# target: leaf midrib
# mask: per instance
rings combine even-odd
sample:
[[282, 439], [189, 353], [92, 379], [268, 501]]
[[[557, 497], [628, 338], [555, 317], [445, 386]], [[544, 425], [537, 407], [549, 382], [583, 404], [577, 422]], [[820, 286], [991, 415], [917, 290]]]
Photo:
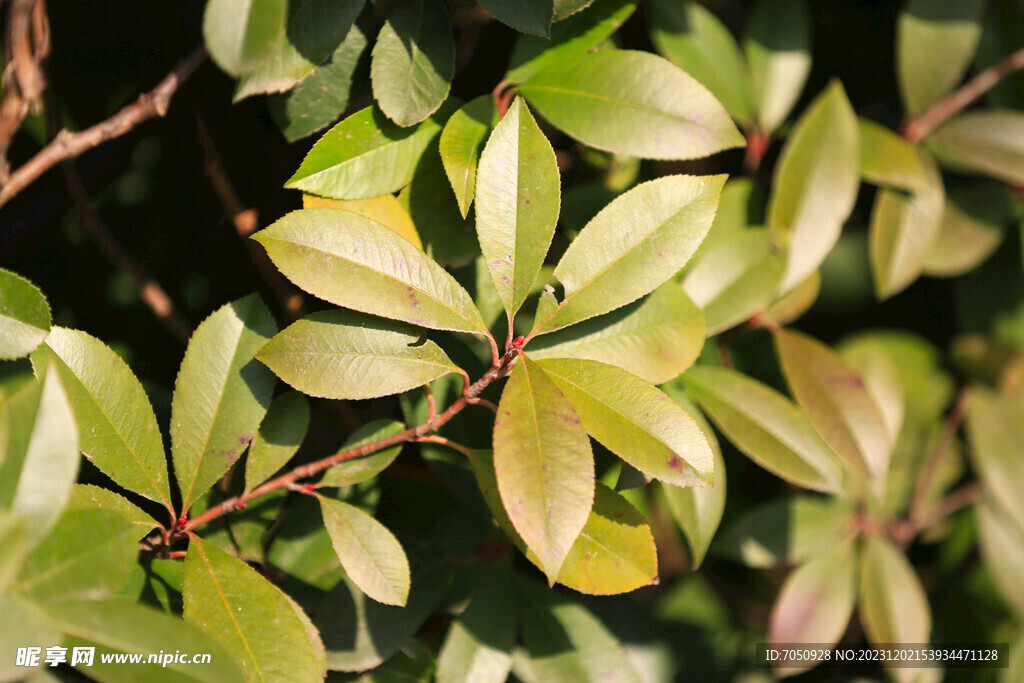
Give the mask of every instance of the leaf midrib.
[[223, 602], [225, 610], [231, 621], [235, 626], [238, 635], [250, 657], [250, 660], [259, 675], [259, 679], [263, 681], [264, 677], [259, 662], [245, 633], [235, 617], [235, 615], [231, 608], [231, 602], [229, 601], [220, 581], [209, 560], [206, 553], [197, 541], [189, 545], [193, 546], [198, 552], [208, 570], [209, 575], [218, 595], [220, 596]]

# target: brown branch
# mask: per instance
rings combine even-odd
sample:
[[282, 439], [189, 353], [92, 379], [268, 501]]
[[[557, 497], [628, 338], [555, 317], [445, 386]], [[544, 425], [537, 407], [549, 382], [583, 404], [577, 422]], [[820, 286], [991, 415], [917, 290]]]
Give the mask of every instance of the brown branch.
[[924, 138], [947, 120], [975, 101], [1005, 77], [1024, 67], [1024, 47], [1002, 61], [984, 70], [945, 98], [935, 104], [920, 116], [905, 123], [902, 133], [907, 140], [916, 142]]
[[141, 95], [136, 102], [123, 108], [110, 118], [76, 134], [63, 129], [39, 152], [12, 174], [0, 190], [0, 207], [6, 203], [56, 164], [74, 157], [109, 140], [122, 136], [144, 121], [156, 117], [162, 117], [166, 114], [172, 97], [179, 87], [198, 67], [208, 57], [205, 48], [201, 46], [195, 49], [185, 58], [152, 90]]
[[249, 238], [258, 228], [258, 213], [255, 209], [245, 207], [238, 195], [225, 169], [209, 131], [197, 110], [195, 116], [198, 137], [204, 154], [204, 171], [222, 206], [234, 225], [237, 233], [244, 243], [252, 261], [263, 278], [274, 292], [289, 319], [293, 321], [305, 315], [304, 296], [294, 289], [273, 265], [265, 251]]
[[5, 38], [6, 67], [3, 74], [3, 97], [0, 101], [0, 183], [5, 182], [9, 176], [9, 164], [6, 156], [12, 139], [30, 110], [39, 111], [41, 97], [46, 88], [46, 81], [43, 65], [50, 52], [49, 28], [44, 0], [11, 0], [7, 18], [7, 30]]
[[965, 416], [969, 401], [969, 391], [964, 387], [959, 391], [954, 405], [943, 426], [942, 430], [929, 458], [920, 471], [908, 512], [908, 518], [913, 524], [917, 524], [923, 516], [928, 493], [946, 455]]
[[477, 456], [467, 447], [449, 439], [438, 435], [427, 435], [415, 439], [416, 442], [425, 443], [434, 443], [442, 445], [457, 451], [465, 455], [471, 459], [476, 459]]
[[[514, 348], [507, 353], [479, 379], [468, 388], [465, 393], [443, 412], [421, 424], [380, 440], [345, 450], [317, 461], [299, 466], [287, 473], [266, 482], [247, 492], [224, 501], [178, 527], [169, 539], [170, 543], [177, 542], [195, 529], [234, 510], [245, 506], [249, 501], [282, 488], [289, 488], [297, 481], [314, 475], [340, 463], [370, 454], [401, 443], [418, 440], [441, 428], [459, 413], [489, 385], [505, 376], [511, 369], [520, 351]], [[150, 543], [158, 546], [159, 542], [151, 539]]]

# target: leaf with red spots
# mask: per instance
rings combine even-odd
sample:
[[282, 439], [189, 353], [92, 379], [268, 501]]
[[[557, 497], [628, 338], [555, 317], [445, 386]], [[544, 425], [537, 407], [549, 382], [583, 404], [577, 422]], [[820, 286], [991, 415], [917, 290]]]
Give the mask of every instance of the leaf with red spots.
[[564, 394], [546, 373], [524, 355], [520, 357], [502, 395], [493, 432], [495, 474], [502, 503], [514, 527], [529, 548], [535, 552], [550, 583], [554, 583], [569, 552], [584, 526], [590, 513], [594, 495], [594, 462], [589, 440], [579, 417]]

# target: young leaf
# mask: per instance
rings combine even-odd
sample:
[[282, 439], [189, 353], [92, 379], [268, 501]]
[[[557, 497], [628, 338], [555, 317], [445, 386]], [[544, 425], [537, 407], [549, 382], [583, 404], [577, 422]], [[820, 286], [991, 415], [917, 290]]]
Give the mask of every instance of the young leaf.
[[[238, 663], [213, 639], [194, 626], [183, 621], [179, 617], [166, 614], [152, 608], [116, 598], [100, 600], [76, 600], [45, 604], [44, 608], [53, 625], [71, 640], [64, 645], [91, 646], [97, 649], [91, 665], [78, 664], [80, 673], [103, 681], [124, 680], [143, 680], [147, 677], [169, 680], [192, 680], [214, 683], [246, 680]], [[156, 676], [152, 668], [145, 674], [126, 674], [124, 662], [104, 661], [108, 653], [142, 654], [144, 663], [149, 655], [159, 656], [169, 647], [185, 652], [210, 654], [210, 662], [195, 666], [185, 658], [186, 663], [167, 661], [162, 676]]]
[[454, 69], [455, 50], [450, 23], [443, 3], [432, 0], [403, 0], [397, 3], [393, 12], [381, 30], [373, 51], [371, 69], [373, 93], [382, 111], [399, 126], [408, 127], [419, 123], [435, 112], [447, 98]]
[[719, 241], [702, 254], [686, 275], [683, 284], [684, 291], [704, 312], [707, 336], [711, 336], [735, 326], [766, 309], [776, 297], [786, 265], [784, 255], [774, 242], [770, 230], [751, 228], [739, 231]]
[[339, 2], [335, 0], [291, 0], [286, 32], [275, 49], [252, 71], [241, 76], [234, 94], [235, 102], [255, 94], [283, 92], [290, 89], [308, 76], [329, 57], [345, 38], [362, 8], [363, 0]]
[[444, 123], [457, 105], [453, 102], [442, 107], [433, 115], [414, 127], [402, 128], [391, 122], [377, 107], [368, 107], [348, 117], [330, 129], [314, 144], [294, 175], [285, 183], [285, 187], [323, 196], [342, 199], [360, 199], [376, 197], [397, 191], [410, 182], [419, 159], [433, 140], [438, 136]]
[[981, 181], [964, 185], [958, 185], [947, 190], [939, 234], [925, 260], [924, 273], [939, 277], [951, 277], [963, 274], [975, 268], [992, 255], [1003, 241], [1006, 233], [1004, 226], [1011, 222], [1010, 194], [1005, 186], [993, 181]]
[[837, 459], [816, 436], [807, 419], [795, 404], [769, 387], [734, 371], [706, 366], [695, 366], [681, 377], [689, 393], [730, 441], [742, 452], [760, 465], [787, 481], [806, 488], [829, 492], [840, 491], [842, 475]]
[[33, 351], [43, 342], [50, 330], [51, 318], [49, 306], [43, 294], [30, 281], [0, 267], [0, 360], [13, 360], [27, 355]]
[[84, 510], [109, 510], [117, 513], [133, 524], [137, 538], [144, 536], [159, 525], [150, 515], [117, 493], [98, 486], [86, 484], [74, 484], [65, 511]]
[[[599, 0], [591, 9], [552, 26], [549, 39], [528, 35], [521, 35], [517, 38], [510, 60], [509, 70], [504, 79], [508, 83], [523, 83], [542, 71], [591, 50], [611, 36], [636, 10], [635, 0]], [[560, 0], [555, 0], [556, 15]]]
[[803, 0], [761, 0], [753, 7], [746, 29], [744, 48], [749, 63], [754, 92], [754, 109], [757, 115], [758, 128], [764, 133], [771, 134], [783, 123], [801, 94], [811, 68], [812, 58], [812, 21], [810, 12]]
[[69, 599], [96, 599], [109, 596], [124, 585], [137, 560], [139, 535], [135, 526], [120, 514], [107, 510], [68, 510], [27, 557], [22, 565], [18, 591], [40, 601], [59, 601]]
[[40, 381], [28, 386], [0, 407], [0, 510], [9, 509], [24, 522], [25, 551], [37, 545], [57, 522], [67, 502], [79, 468], [79, 450], [77, 432], [72, 410], [55, 368], [49, 365]]
[[208, 542], [192, 536], [185, 561], [183, 593], [184, 603], [184, 619], [207, 633], [241, 664], [248, 680], [321, 680], [326, 672], [322, 658], [323, 648], [316, 633], [307, 629], [307, 620], [301, 610], [288, 596], [240, 559], [235, 558]]
[[783, 293], [798, 284], [816, 270], [837, 241], [843, 224], [854, 206], [859, 184], [859, 149], [857, 119], [841, 84], [834, 80], [815, 100], [796, 124], [784, 147], [772, 181], [772, 190], [768, 208], [768, 224], [788, 242], [789, 250], [787, 271], [782, 284]]
[[877, 185], [912, 192], [920, 192], [926, 190], [929, 185], [925, 167], [915, 146], [887, 128], [868, 119], [858, 117], [858, 131], [860, 143], [860, 169], [864, 179]]
[[928, 146], [943, 165], [954, 170], [984, 174], [1013, 185], [1024, 184], [1024, 117], [1021, 112], [1006, 110], [970, 111], [955, 118], [931, 134], [926, 140]]
[[768, 568], [783, 565], [796, 565], [824, 555], [847, 533], [854, 518], [854, 510], [848, 502], [836, 497], [797, 495], [778, 499], [754, 508], [717, 538], [713, 550], [717, 554], [734, 560], [754, 568]]
[[363, 312], [430, 328], [483, 334], [487, 332], [480, 315], [469, 295], [454, 278], [410, 243], [376, 222], [351, 212], [328, 209], [308, 209], [290, 213], [253, 237], [262, 244], [278, 268], [292, 281], [310, 293], [337, 305]]
[[553, 0], [480, 0], [480, 5], [498, 20], [522, 33], [527, 33], [547, 37], [550, 32], [554, 11]]
[[1020, 578], [1024, 569], [1024, 529], [993, 500], [986, 498], [976, 508], [979, 547], [987, 572], [1006, 603], [1018, 616], [1024, 615], [1024, 592], [1021, 585]]
[[908, 115], [915, 118], [945, 96], [960, 82], [974, 55], [981, 33], [981, 18], [985, 0], [950, 0], [943, 2], [928, 0], [909, 0], [897, 19], [896, 56], [896, 70], [901, 93]]
[[[888, 538], [878, 535], [867, 538], [861, 550], [860, 575], [858, 597], [858, 615], [870, 643], [928, 643], [931, 632], [931, 612], [926, 593], [913, 567], [902, 552], [896, 548]], [[900, 683], [919, 680], [921, 669], [891, 668], [891, 673]]]
[[664, 482], [677, 486], [707, 486], [713, 484], [713, 455], [704, 433], [693, 419], [664, 393], [641, 379], [619, 368], [595, 361], [579, 359], [547, 359], [536, 363], [559, 388], [579, 415], [584, 427], [596, 440], [637, 469]]
[[245, 468], [245, 490], [250, 490], [267, 479], [287, 463], [297, 451], [306, 435], [310, 419], [309, 401], [301, 394], [293, 391], [289, 391], [277, 397], [270, 406], [259, 427], [255, 437], [250, 445]]
[[[543, 335], [531, 341], [529, 348], [531, 358], [582, 358], [618, 366], [653, 384], [661, 384], [675, 378], [692, 364], [699, 354], [705, 339], [704, 315], [676, 282], [670, 281], [662, 285], [647, 297], [605, 315], [590, 319], [554, 333]], [[537, 318], [542, 319], [554, 309], [543, 312], [538, 307]]]
[[795, 399], [805, 412], [815, 430], [852, 471], [867, 477], [875, 494], [880, 498], [884, 492], [885, 478], [893, 445], [878, 407], [859, 374], [825, 345], [800, 333], [780, 329], [774, 332], [777, 353], [785, 377]]
[[306, 394], [325, 398], [358, 400], [400, 393], [427, 383], [457, 369], [435, 342], [426, 339], [422, 331], [399, 323], [346, 310], [329, 310], [312, 314], [294, 323], [276, 336], [258, 352], [257, 358], [287, 383]]
[[867, 389], [873, 398], [884, 421], [891, 443], [896, 444], [903, 426], [906, 404], [905, 390], [897, 362], [882, 344], [868, 336], [863, 336], [849, 341], [845, 340], [837, 349], [840, 355], [863, 379]]
[[388, 529], [370, 515], [351, 505], [320, 496], [319, 500], [325, 524], [335, 550], [350, 579], [369, 597], [385, 604], [405, 606], [410, 586], [410, 576], [409, 565], [402, 547]]
[[73, 410], [79, 436], [78, 447], [101, 471], [125, 489], [160, 503], [172, 511], [166, 460], [162, 440], [151, 405], [142, 386], [122, 359], [101, 341], [82, 332], [61, 328], [53, 328], [46, 341], [32, 356], [32, 364], [38, 375], [53, 361]]
[[275, 383], [274, 375], [254, 360], [256, 352], [277, 332], [274, 319], [258, 295], [253, 294], [223, 306], [210, 316], [197, 328], [188, 345], [176, 382], [172, 405], [170, 430], [174, 468], [182, 498], [182, 510], [187, 511], [193, 502], [225, 474], [252, 439], [270, 403]]
[[973, 390], [968, 409], [966, 426], [970, 444], [969, 453], [974, 467], [989, 496], [1012, 518], [1019, 528], [1024, 529], [1024, 499], [1019, 494], [1024, 488], [1024, 470], [1019, 466], [1018, 445], [1024, 442], [1024, 397], [1005, 397], [979, 387]]
[[493, 96], [483, 95], [469, 102], [453, 114], [445, 125], [440, 138], [439, 151], [445, 171], [456, 197], [461, 214], [465, 218], [475, 197], [478, 164], [482, 150], [490, 132], [497, 123], [498, 119]]
[[565, 298], [551, 314], [535, 323], [534, 334], [553, 331], [616, 309], [649, 293], [674, 275], [687, 262], [708, 232], [725, 176], [700, 177], [679, 175], [664, 177], [644, 183], [621, 195], [594, 217], [569, 247], [556, 267], [555, 276], [565, 287]]
[[688, 73], [707, 88], [723, 105], [736, 121], [746, 124], [753, 120], [752, 104], [753, 96], [751, 78], [747, 64], [731, 32], [708, 9], [695, 2], [680, 3], [673, 0], [655, 0], [652, 5], [651, 28], [651, 40], [658, 52]]
[[534, 75], [520, 86], [520, 92], [541, 116], [557, 128], [587, 145], [615, 153], [654, 159], [691, 159], [704, 157], [726, 149], [744, 145], [744, 140], [720, 103], [696, 80], [663, 58], [645, 52], [621, 50], [608, 50], [579, 55]]
[[659, 487], [671, 514], [683, 532], [690, 549], [691, 569], [696, 570], [701, 565], [721, 520], [725, 505], [727, 487], [725, 465], [718, 442], [711, 427], [686, 395], [670, 386], [669, 394], [699, 425], [707, 438], [713, 454], [715, 481], [712, 487], [689, 487], [683, 488], [664, 483]]
[[402, 204], [394, 195], [388, 194], [368, 199], [346, 200], [341, 200], [318, 197], [304, 193], [303, 198], [303, 209], [319, 208], [342, 209], [356, 213], [387, 227], [407, 240], [422, 251], [423, 246], [415, 226], [408, 212]]
[[560, 199], [560, 178], [553, 150], [521, 98], [517, 98], [492, 133], [481, 155], [477, 183], [476, 227], [484, 260], [510, 321], [531, 292], [538, 273], [548, 251], [558, 218]]
[[[371, 479], [391, 464], [401, 451], [402, 443], [363, 457], [355, 458], [329, 468], [319, 483], [321, 487], [353, 485]], [[391, 420], [375, 420], [365, 424], [350, 435], [340, 450], [345, 450], [376, 441], [397, 434], [406, 428], [404, 424]]]
[[911, 284], [921, 274], [926, 259], [940, 233], [945, 193], [941, 176], [934, 162], [927, 153], [917, 152], [925, 169], [926, 188], [910, 197], [896, 190], [881, 189], [876, 197], [869, 230], [869, 244], [873, 274], [879, 298], [888, 298]]
[[293, 142], [312, 134], [335, 121], [347, 108], [361, 58], [368, 45], [367, 34], [363, 28], [354, 24], [326, 62], [321, 65], [288, 92], [269, 96], [267, 100], [268, 108], [276, 124], [288, 141]]
[[203, 19], [203, 34], [207, 49], [215, 62], [230, 75], [237, 76], [252, 70], [269, 57], [276, 46], [284, 37], [288, 6], [287, 0], [211, 0], [206, 6]]
[[504, 683], [507, 679], [512, 663], [512, 653], [519, 628], [518, 602], [510, 599], [510, 572], [502, 572], [500, 581], [488, 582], [470, 598], [470, 602], [452, 624], [438, 655], [437, 678], [438, 683]]
[[546, 373], [525, 356], [520, 357], [503, 391], [493, 432], [494, 464], [501, 499], [512, 523], [529, 548], [536, 553], [549, 582], [553, 584], [572, 546], [586, 522], [593, 504], [595, 475], [592, 453], [588, 437], [572, 405]]
[[[856, 601], [857, 581], [857, 565], [852, 543], [847, 541], [801, 566], [788, 576], [772, 609], [768, 631], [769, 641], [774, 644], [801, 644], [810, 643], [837, 644], [846, 630]], [[795, 665], [776, 667], [776, 676], [789, 676], [813, 668], [816, 662], [812, 661]]]

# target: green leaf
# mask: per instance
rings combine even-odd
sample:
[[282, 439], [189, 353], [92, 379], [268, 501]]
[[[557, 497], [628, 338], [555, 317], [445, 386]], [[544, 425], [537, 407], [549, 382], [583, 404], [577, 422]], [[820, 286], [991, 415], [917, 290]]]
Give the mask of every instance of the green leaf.
[[475, 197], [478, 161], [489, 134], [498, 121], [497, 113], [492, 95], [483, 95], [466, 104], [450, 117], [441, 134], [439, 149], [444, 168], [455, 194], [461, 214], [465, 218]]
[[112, 350], [97, 339], [79, 331], [53, 327], [45, 343], [32, 356], [33, 367], [38, 375], [50, 362], [54, 362], [71, 405], [78, 430], [79, 447], [96, 467], [118, 484], [128, 490], [160, 503], [173, 514], [163, 443], [148, 396], [125, 362]]
[[513, 670], [514, 675], [525, 683], [556, 683], [614, 681], [624, 683], [639, 683], [639, 678], [621, 642], [589, 610], [531, 582], [521, 581], [525, 597], [523, 623], [523, 650], [518, 651]]
[[[798, 568], [788, 576], [772, 609], [768, 630], [768, 640], [774, 644], [798, 644], [821, 643], [831, 645], [837, 644], [846, 630], [855, 605], [857, 590], [857, 564], [852, 542], [846, 541]], [[791, 666], [775, 666], [776, 676], [790, 676], [813, 668], [817, 662], [811, 661]]]
[[325, 524], [336, 552], [350, 579], [368, 596], [385, 604], [405, 606], [410, 586], [410, 574], [409, 565], [402, 547], [390, 531], [374, 518], [354, 506], [320, 496], [319, 500]]
[[896, 294], [914, 282], [923, 270], [926, 259], [939, 235], [941, 228], [945, 193], [941, 175], [928, 153], [918, 152], [926, 172], [927, 188], [916, 194], [908, 196], [897, 190], [881, 189], [876, 197], [869, 230], [869, 244], [872, 268], [878, 297], [884, 299]]
[[880, 498], [884, 492], [885, 478], [893, 446], [879, 409], [860, 375], [829, 348], [817, 340], [793, 331], [778, 330], [773, 333], [782, 370], [793, 395], [822, 439], [852, 471], [868, 478], [872, 491]]
[[[705, 342], [704, 315], [675, 282], [670, 280], [647, 297], [612, 312], [532, 340], [529, 347], [530, 358], [582, 358], [618, 366], [654, 384], [661, 384], [675, 378], [694, 362]], [[542, 318], [550, 312], [544, 313], [538, 308], [537, 318]]]
[[42, 379], [26, 387], [0, 408], [0, 510], [8, 509], [24, 521], [25, 547], [26, 552], [36, 545], [57, 522], [67, 502], [79, 468], [79, 447], [72, 410], [57, 372], [49, 365]]
[[669, 395], [696, 421], [703, 431], [712, 450], [714, 461], [715, 483], [710, 487], [689, 487], [683, 488], [664, 483], [659, 487], [673, 518], [683, 532], [690, 549], [691, 569], [696, 570], [701, 565], [721, 520], [725, 505], [727, 486], [725, 463], [717, 440], [712, 429], [696, 407], [680, 390], [669, 390]]
[[1024, 113], [1008, 110], [970, 111], [955, 118], [938, 129], [926, 139], [928, 146], [943, 166], [957, 171], [983, 174], [1014, 185], [1024, 184]]
[[632, 466], [653, 477], [676, 486], [707, 486], [713, 483], [713, 453], [701, 428], [685, 411], [654, 386], [620, 368], [591, 360], [569, 358], [537, 361], [538, 365], [559, 388], [575, 409], [589, 434]]
[[291, 391], [278, 396], [270, 406], [249, 448], [245, 469], [245, 490], [250, 490], [270, 477], [288, 462], [297, 451], [306, 435], [310, 419], [309, 401], [301, 394]]
[[896, 71], [902, 97], [908, 116], [917, 117], [945, 96], [959, 84], [973, 57], [981, 34], [981, 21], [985, 0], [950, 0], [943, 2], [928, 0], [909, 0], [897, 19], [896, 56]]
[[525, 356], [520, 356], [503, 391], [493, 432], [494, 464], [501, 499], [512, 523], [529, 548], [536, 553], [549, 582], [553, 584], [568, 554], [590, 515], [594, 494], [594, 465], [589, 439], [572, 405], [546, 373]]
[[[931, 633], [931, 612], [926, 593], [912, 565], [887, 537], [876, 535], [868, 538], [862, 547], [858, 599], [859, 618], [870, 643], [928, 643]], [[895, 668], [888, 669], [899, 682], [920, 680], [921, 669]]]
[[806, 417], [794, 403], [769, 387], [734, 371], [706, 366], [695, 366], [681, 377], [689, 393], [718, 427], [739, 450], [763, 467], [789, 482], [806, 488], [836, 493], [841, 488], [842, 474], [836, 458], [817, 437]]
[[620, 50], [608, 50], [582, 54], [566, 60], [533, 76], [521, 85], [520, 92], [540, 115], [557, 128], [588, 146], [616, 153], [655, 159], [690, 159], [703, 157], [744, 144], [744, 140], [719, 102], [696, 80], [663, 58], [644, 52]]
[[[376, 476], [391, 464], [402, 450], [402, 443], [366, 456], [352, 459], [329, 468], [319, 483], [320, 487], [339, 486], [349, 486], [366, 481]], [[397, 421], [381, 419], [369, 422], [358, 429], [348, 437], [340, 450], [346, 450], [377, 441], [395, 435], [406, 429], [405, 425]]]
[[771, 134], [783, 123], [799, 98], [807, 79], [812, 63], [812, 17], [806, 4], [801, 0], [761, 0], [752, 9], [746, 28], [746, 34], [743, 44], [749, 64], [754, 93], [753, 97], [758, 127], [763, 133]]
[[172, 405], [170, 430], [174, 468], [182, 498], [182, 510], [187, 511], [193, 502], [217, 482], [230, 468], [253, 438], [270, 403], [275, 383], [275, 377], [254, 359], [256, 353], [276, 332], [275, 320], [258, 295], [253, 294], [223, 306], [205, 320], [196, 330], [189, 343], [176, 382]]
[[409, 183], [419, 160], [429, 145], [439, 134], [444, 123], [457, 106], [452, 102], [415, 127], [403, 128], [389, 121], [377, 107], [368, 107], [348, 117], [330, 129], [314, 144], [294, 175], [285, 183], [285, 187], [302, 190], [313, 194], [342, 199], [356, 199], [371, 198], [397, 191]]
[[0, 360], [13, 360], [27, 355], [33, 351], [43, 342], [50, 330], [51, 318], [49, 306], [43, 294], [28, 280], [0, 267]]
[[438, 655], [437, 678], [438, 683], [505, 683], [512, 664], [512, 654], [519, 628], [518, 602], [510, 599], [511, 581], [511, 572], [502, 572], [500, 581], [490, 580], [471, 597], [469, 603], [452, 624]]
[[782, 151], [772, 182], [772, 190], [768, 208], [768, 224], [788, 242], [789, 252], [787, 271], [781, 289], [787, 291], [810, 275], [821, 263], [838, 240], [843, 223], [852, 211], [859, 186], [859, 148], [857, 119], [841, 84], [834, 80], [814, 101], [797, 122]]
[[258, 359], [285, 381], [303, 393], [324, 398], [357, 400], [400, 393], [422, 385], [458, 369], [433, 341], [426, 339], [422, 331], [409, 326], [351, 311], [329, 310], [312, 314], [294, 323], [276, 336], [258, 352]]
[[763, 311], [762, 320], [774, 322], [778, 326], [787, 325], [801, 318], [816, 302], [821, 290], [821, 277], [819, 271], [815, 271], [804, 281], [779, 298]]
[[896, 361], [881, 341], [866, 335], [851, 341], [845, 341], [836, 349], [844, 361], [860, 374], [868, 390], [878, 407], [891, 442], [896, 444], [903, 425], [906, 406], [906, 397], [900, 370]]
[[751, 228], [739, 231], [722, 239], [700, 255], [700, 259], [690, 268], [683, 281], [683, 290], [704, 312], [707, 336], [711, 336], [743, 322], [766, 309], [775, 299], [786, 265], [784, 255], [774, 242], [771, 231]]
[[481, 155], [477, 184], [476, 228], [488, 272], [511, 320], [529, 295], [551, 243], [558, 217], [560, 201], [560, 179], [553, 149], [521, 99], [517, 98], [492, 133]]
[[403, 205], [394, 195], [388, 194], [368, 199], [348, 200], [341, 200], [318, 197], [304, 193], [303, 198], [303, 209], [319, 208], [342, 209], [359, 214], [390, 229], [407, 240], [422, 251], [423, 246], [413, 221]]
[[287, 27], [284, 36], [272, 53], [253, 70], [240, 77], [234, 95], [235, 102], [255, 94], [285, 92], [308, 76], [329, 57], [345, 38], [363, 6], [362, 0], [289, 0]]
[[451, 26], [443, 3], [432, 0], [400, 0], [379, 34], [372, 55], [371, 74], [373, 93], [382, 111], [399, 126], [411, 126], [419, 123], [435, 112], [447, 98], [454, 70], [455, 52]]
[[753, 120], [753, 92], [750, 71], [731, 32], [707, 9], [696, 2], [678, 2], [674, 0], [655, 0], [652, 5], [652, 16], [650, 22], [651, 40], [658, 52], [688, 73], [707, 88], [723, 105], [734, 119], [745, 124]]
[[82, 510], [109, 510], [117, 513], [133, 524], [137, 538], [146, 535], [153, 529], [160, 526], [150, 515], [117, 493], [98, 486], [86, 484], [75, 484], [72, 488], [70, 497], [67, 504], [66, 511]]
[[363, 28], [354, 24], [326, 62], [321, 65], [288, 92], [268, 97], [268, 108], [275, 122], [287, 140], [292, 142], [305, 137], [325, 127], [337, 119], [347, 108], [361, 58], [369, 43], [367, 35]]
[[40, 601], [53, 601], [69, 599], [96, 599], [109, 596], [124, 584], [136, 563], [139, 533], [135, 525], [119, 514], [108, 510], [68, 510], [27, 557], [22, 567], [18, 587], [21, 592]]
[[[214, 640], [198, 629], [175, 616], [167, 615], [149, 607], [119, 599], [67, 601], [45, 605], [45, 609], [54, 626], [70, 638], [64, 646], [93, 646], [96, 651], [91, 665], [78, 665], [79, 673], [104, 681], [193, 680], [215, 683], [246, 680], [238, 663]], [[144, 662], [151, 655], [160, 657], [171, 648], [186, 653], [209, 654], [210, 661], [201, 665], [158, 660], [165, 671], [155, 669], [155, 664], [133, 673], [133, 667], [114, 662], [103, 663], [103, 656], [112, 653], [142, 654]]]
[[858, 126], [860, 145], [860, 171], [865, 180], [880, 186], [893, 188], [910, 192], [920, 192], [926, 190], [929, 185], [925, 167], [915, 146], [887, 128], [868, 119], [858, 117]]
[[1003, 241], [1006, 232], [1004, 227], [1011, 222], [1012, 211], [1009, 192], [1003, 184], [990, 181], [979, 182], [955, 186], [947, 189], [939, 234], [925, 260], [924, 273], [939, 277], [951, 277], [963, 274], [975, 268], [991, 256]]
[[[4, 553], [0, 557], [0, 596], [6, 595], [14, 582], [22, 565], [26, 550], [25, 525], [24, 520], [12, 512], [5, 510], [0, 510], [0, 543], [4, 549]], [[0, 678], [4, 674], [0, 673]]]
[[[24, 667], [17, 664], [16, 656], [17, 648], [24, 647], [29, 643], [38, 643], [40, 648], [45, 644], [57, 644], [62, 639], [51, 620], [40, 607], [34, 603], [15, 596], [0, 597], [0, 650], [9, 654], [0, 660], [0, 681], [15, 681], [24, 680], [29, 671]], [[39, 672], [34, 670], [36, 680], [43, 680]], [[40, 660], [46, 655], [41, 655]]]
[[[593, 49], [611, 36], [636, 10], [635, 0], [600, 0], [588, 11], [572, 17], [551, 27], [550, 39], [521, 34], [517, 39], [510, 60], [509, 70], [504, 79], [506, 83], [522, 83], [548, 68]], [[560, 0], [556, 0], [555, 5], [557, 11]]]
[[297, 285], [314, 295], [340, 306], [428, 328], [487, 334], [483, 321], [470, 296], [455, 279], [413, 245], [390, 230], [373, 221], [352, 212], [329, 209], [307, 209], [290, 213], [256, 235], [255, 239], [263, 245], [279, 270]]
[[554, 22], [560, 22], [595, 3], [595, 0], [554, 0], [553, 4], [554, 8]]
[[491, 14], [496, 19], [522, 33], [527, 33], [547, 37], [550, 32], [554, 11], [553, 0], [479, 0], [479, 4]]
[[202, 629], [221, 645], [242, 667], [248, 680], [288, 681], [301, 680], [321, 680], [324, 675], [324, 664], [318, 655], [323, 649], [315, 632], [307, 629], [307, 620], [299, 607], [284, 593], [241, 560], [196, 537], [192, 537], [186, 558], [183, 591], [185, 620]]
[[820, 557], [836, 545], [846, 535], [853, 520], [854, 510], [849, 503], [839, 498], [807, 495], [796, 495], [777, 499], [753, 508], [717, 538], [712, 550], [715, 554], [735, 560], [753, 568], [767, 568], [783, 565], [795, 565]]
[[972, 464], [987, 493], [1014, 521], [1018, 527], [1024, 529], [1024, 499], [1019, 495], [1024, 488], [1024, 470], [1020, 466], [1018, 451], [1019, 444], [1024, 443], [1024, 397], [1004, 397], [983, 388], [979, 387], [972, 390], [968, 407], [966, 426], [970, 445], [969, 452]]
[[570, 245], [556, 267], [555, 276], [565, 287], [565, 298], [553, 312], [536, 322], [533, 334], [553, 331], [624, 306], [654, 290], [682, 268], [705, 237], [712, 221], [725, 176], [678, 176], [664, 177], [641, 184], [618, 197], [593, 218]]
[[207, 49], [215, 62], [230, 75], [237, 76], [252, 70], [269, 57], [277, 45], [284, 38], [287, 13], [287, 0], [211, 0], [206, 6], [203, 19], [203, 34]]
[[1019, 616], [1024, 615], [1024, 591], [1019, 581], [1024, 569], [1024, 529], [994, 501], [986, 497], [976, 508], [979, 547], [985, 568], [1006, 604]]

